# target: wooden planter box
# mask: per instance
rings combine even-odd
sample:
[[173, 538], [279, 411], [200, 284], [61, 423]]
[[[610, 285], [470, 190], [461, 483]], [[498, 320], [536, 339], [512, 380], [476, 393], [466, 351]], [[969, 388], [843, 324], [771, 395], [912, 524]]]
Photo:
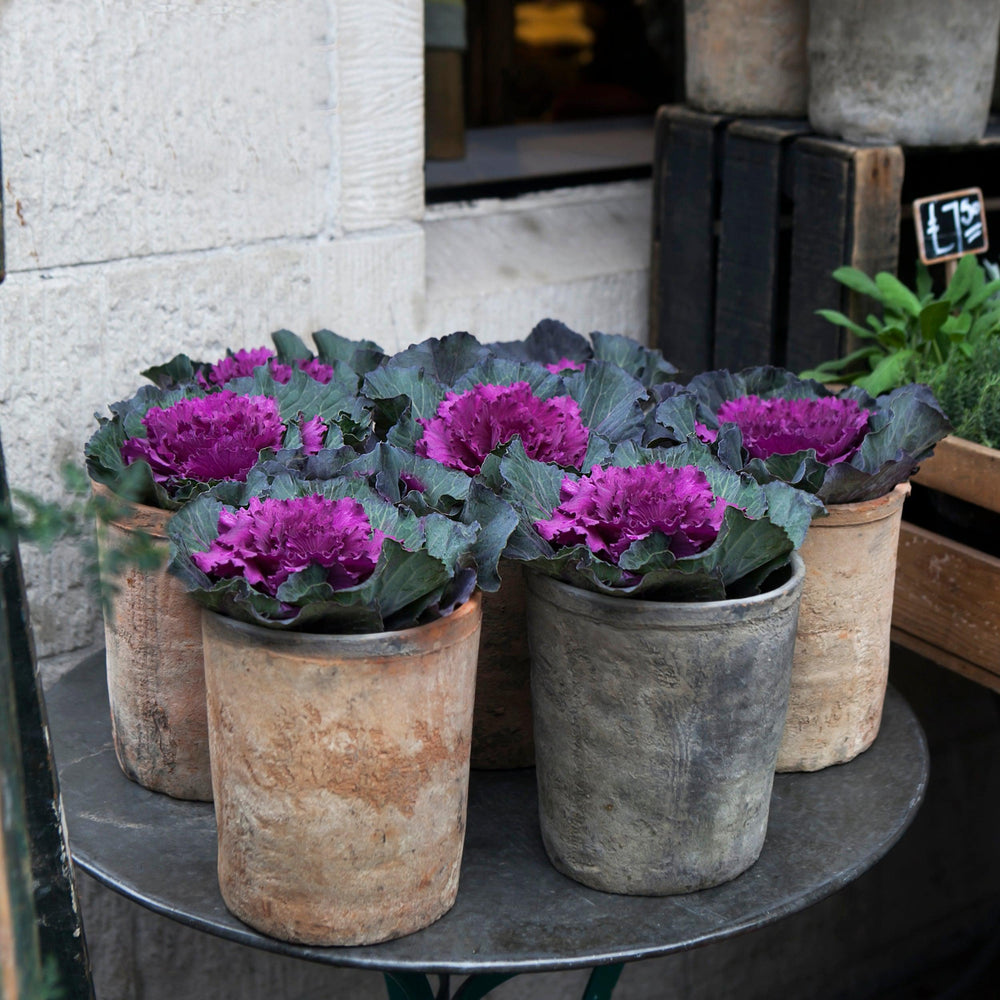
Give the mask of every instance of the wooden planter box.
[[[892, 640], [996, 691], [1000, 691], [1000, 559], [904, 521], [901, 529], [892, 623]], [[937, 446], [934, 456], [922, 466], [913, 481], [1000, 514], [1000, 452], [959, 438], [947, 437]]]

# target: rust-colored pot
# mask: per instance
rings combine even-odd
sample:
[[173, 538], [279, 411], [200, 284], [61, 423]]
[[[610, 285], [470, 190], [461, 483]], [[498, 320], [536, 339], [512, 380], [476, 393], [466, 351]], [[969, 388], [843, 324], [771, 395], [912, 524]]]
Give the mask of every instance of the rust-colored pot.
[[415, 629], [366, 635], [324, 635], [286, 632], [245, 624], [204, 610], [203, 624], [210, 735], [218, 833], [218, 876], [223, 899], [231, 912], [250, 926], [281, 940], [317, 945], [359, 945], [396, 938], [429, 926], [452, 906], [456, 897], [465, 828], [473, 702], [482, 605], [478, 594], [451, 615]]
[[[164, 554], [163, 565], [154, 571], [131, 567], [105, 580], [115, 588], [105, 615], [106, 664], [115, 751], [123, 773], [143, 787], [178, 798], [212, 801], [201, 632], [200, 609], [166, 568], [167, 548], [166, 527], [172, 512], [140, 504], [130, 504], [122, 515], [97, 528], [102, 553], [125, 544], [139, 532], [147, 533]], [[93, 483], [95, 493], [112, 499], [115, 495], [102, 484]]]
[[480, 644], [472, 740], [472, 767], [479, 769], [501, 769], [534, 766], [534, 748], [525, 599], [526, 590], [524, 563], [501, 558], [499, 569], [502, 583], [497, 592], [483, 594], [483, 620]]
[[865, 502], [828, 505], [829, 516], [814, 519], [801, 550], [806, 569], [793, 664], [790, 702], [777, 763], [777, 771], [812, 771], [850, 760], [868, 748], [878, 735], [888, 674], [892, 606], [898, 541], [903, 503], [911, 488], [904, 482], [887, 495]]

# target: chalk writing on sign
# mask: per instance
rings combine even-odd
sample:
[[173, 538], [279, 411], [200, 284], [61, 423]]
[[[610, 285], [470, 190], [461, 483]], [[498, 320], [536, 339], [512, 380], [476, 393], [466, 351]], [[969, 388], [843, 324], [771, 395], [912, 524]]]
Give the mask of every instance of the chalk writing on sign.
[[982, 191], [978, 188], [971, 188], [914, 200], [914, 219], [918, 242], [920, 259], [927, 264], [955, 259], [969, 253], [981, 253], [989, 249]]

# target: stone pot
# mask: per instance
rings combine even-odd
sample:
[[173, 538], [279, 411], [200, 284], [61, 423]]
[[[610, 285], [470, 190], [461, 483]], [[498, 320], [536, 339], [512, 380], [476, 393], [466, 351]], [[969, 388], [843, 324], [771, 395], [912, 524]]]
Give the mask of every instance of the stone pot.
[[1000, 28], [1000, 5], [994, 0], [858, 0], [811, 0], [808, 45], [810, 84], [808, 120], [816, 131], [855, 142], [899, 143], [906, 145], [942, 145], [974, 142], [983, 137], [989, 112]]
[[687, 102], [699, 110], [735, 115], [805, 117], [808, 88], [806, 48], [808, 17], [808, 0], [685, 0], [685, 69]]
[[747, 869], [759, 856], [765, 836], [775, 761], [785, 717], [799, 600], [805, 568], [796, 554], [782, 584], [757, 597], [700, 603], [665, 603], [603, 596], [534, 573], [528, 576], [528, 620], [535, 722], [536, 765], [542, 838], [550, 860], [559, 871], [592, 888], [618, 893], [656, 895], [690, 892], [725, 882]]
[[241, 920], [273, 938], [314, 945], [359, 945], [396, 938], [428, 926], [453, 906], [457, 891], [467, 807], [470, 740], [481, 608], [478, 594], [451, 615], [418, 628], [367, 635], [320, 635], [265, 629], [203, 611], [206, 675], [218, 839], [218, 878], [225, 905]]
[[870, 746], [878, 734], [888, 675], [893, 594], [902, 507], [911, 487], [905, 482], [883, 497], [857, 503], [828, 505], [829, 516], [816, 518], [809, 527], [801, 552], [806, 568], [792, 676], [788, 714], [777, 763], [778, 771], [812, 771], [851, 760]]
[[527, 643], [525, 609], [525, 573], [523, 563], [502, 558], [499, 568], [502, 583], [498, 592], [482, 594], [483, 619], [479, 653], [472, 741], [472, 768], [497, 769], [528, 767], [534, 764], [530, 678], [530, 662]]
[[[202, 648], [200, 609], [166, 568], [168, 546], [166, 527], [172, 512], [140, 504], [129, 504], [126, 513], [97, 528], [102, 556], [110, 548], [124, 546], [140, 531], [150, 536], [163, 555], [163, 566], [153, 571], [132, 567], [104, 581], [115, 588], [105, 615], [106, 663], [115, 752], [122, 770], [129, 778], [148, 789], [183, 799], [212, 801]], [[112, 499], [115, 495], [102, 484], [93, 483], [95, 493]]]

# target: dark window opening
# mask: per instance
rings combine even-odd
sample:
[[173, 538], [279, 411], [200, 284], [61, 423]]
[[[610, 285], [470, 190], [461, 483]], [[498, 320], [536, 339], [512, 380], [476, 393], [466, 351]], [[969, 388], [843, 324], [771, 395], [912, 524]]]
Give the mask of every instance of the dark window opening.
[[652, 122], [656, 107], [683, 99], [683, 4], [676, 0], [465, 0], [464, 51], [443, 47], [429, 8], [449, 0], [430, 0], [427, 21], [427, 201], [514, 194], [526, 190], [649, 175], [652, 156]]

